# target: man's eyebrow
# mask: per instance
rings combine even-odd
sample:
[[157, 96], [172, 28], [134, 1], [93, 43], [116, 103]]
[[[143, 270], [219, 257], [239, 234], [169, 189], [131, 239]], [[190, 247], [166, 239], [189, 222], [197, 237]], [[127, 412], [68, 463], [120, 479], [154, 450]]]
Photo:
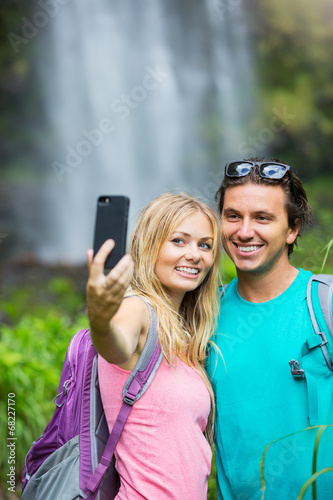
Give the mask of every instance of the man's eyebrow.
[[226, 212], [240, 213], [238, 212], [241, 212], [235, 208], [231, 207], [224, 207], [222, 210], [222, 214]]
[[[262, 209], [264, 210], [256, 210], [252, 212], [251, 211], [251, 215], [259, 216], [260, 215], [265, 215], [269, 216], [273, 218], [276, 218], [276, 214], [275, 213], [271, 211], [266, 209], [267, 210]], [[240, 213], [240, 211], [235, 208], [229, 207], [225, 207], [227, 208], [223, 208], [222, 214], [225, 213]]]
[[229, 211], [238, 212], [238, 210], [232, 207], [223, 207], [223, 211], [222, 209], [223, 213], [225, 211]]
[[276, 217], [275, 213], [268, 210], [259, 210], [252, 213], [255, 215], [268, 215], [268, 216], [276, 218]]

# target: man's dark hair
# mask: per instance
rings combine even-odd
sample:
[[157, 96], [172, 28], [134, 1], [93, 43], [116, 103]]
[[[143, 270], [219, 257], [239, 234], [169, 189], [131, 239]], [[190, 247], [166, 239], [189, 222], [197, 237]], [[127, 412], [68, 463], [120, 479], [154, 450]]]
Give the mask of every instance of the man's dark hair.
[[[215, 196], [218, 206], [218, 211], [221, 216], [223, 208], [225, 193], [228, 187], [242, 185], [248, 183], [267, 185], [280, 185], [283, 189], [286, 195], [286, 209], [288, 217], [288, 224], [290, 228], [299, 227], [299, 233], [293, 244], [289, 244], [288, 249], [288, 256], [293, 252], [294, 243], [297, 247], [297, 240], [304, 228], [312, 223], [312, 210], [309, 204], [306, 192], [300, 179], [292, 172], [297, 199], [295, 199], [289, 175], [287, 174], [280, 179], [274, 179], [264, 178], [260, 176], [258, 167], [256, 166], [250, 170], [248, 175], [241, 177], [229, 177], [225, 176]], [[272, 162], [285, 163], [278, 159], [269, 159], [252, 157], [241, 161], [262, 162]]]

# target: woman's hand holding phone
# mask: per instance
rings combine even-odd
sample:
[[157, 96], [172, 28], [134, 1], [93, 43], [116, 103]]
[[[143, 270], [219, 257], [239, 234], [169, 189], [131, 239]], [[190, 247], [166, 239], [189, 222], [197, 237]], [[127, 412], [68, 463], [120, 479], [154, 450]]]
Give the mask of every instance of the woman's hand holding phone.
[[131, 255], [125, 255], [109, 273], [105, 277], [104, 272], [105, 261], [115, 245], [114, 240], [107, 240], [101, 247], [94, 257], [94, 252], [92, 249], [88, 250], [87, 255], [89, 274], [86, 290], [87, 294], [87, 313], [91, 329], [96, 333], [100, 335], [106, 335], [110, 332], [111, 326], [111, 320], [118, 310], [132, 278], [134, 270], [134, 264]]

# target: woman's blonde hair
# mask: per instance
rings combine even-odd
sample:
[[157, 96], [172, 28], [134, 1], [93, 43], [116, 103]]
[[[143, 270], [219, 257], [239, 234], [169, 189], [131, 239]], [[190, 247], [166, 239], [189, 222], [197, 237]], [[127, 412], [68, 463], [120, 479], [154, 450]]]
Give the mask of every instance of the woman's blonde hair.
[[[173, 366], [177, 355], [185, 355], [189, 366], [193, 366], [201, 375], [210, 393], [212, 405], [212, 411], [206, 431], [207, 438], [212, 442], [213, 422], [215, 410], [213, 393], [211, 385], [204, 368], [207, 344], [216, 324], [219, 306], [218, 286], [219, 282], [219, 260], [221, 248], [221, 240], [219, 222], [215, 213], [210, 207], [200, 200], [185, 193], [171, 194], [167, 193], [159, 196], [150, 202], [140, 213], [131, 236], [129, 252], [134, 260], [135, 269], [131, 287], [133, 292], [146, 298], [156, 311], [158, 320], [158, 334], [163, 353], [168, 363]], [[155, 265], [162, 247], [180, 223], [188, 216], [198, 212], [204, 213], [210, 221], [213, 231], [213, 263], [212, 267], [203, 281], [195, 290], [186, 292], [178, 312], [175, 305], [167, 290], [155, 274]]]

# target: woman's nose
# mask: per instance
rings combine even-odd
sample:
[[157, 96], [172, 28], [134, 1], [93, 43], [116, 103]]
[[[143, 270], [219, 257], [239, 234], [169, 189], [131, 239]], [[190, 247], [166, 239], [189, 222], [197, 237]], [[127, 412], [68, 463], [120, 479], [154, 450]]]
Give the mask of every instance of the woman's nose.
[[200, 261], [201, 257], [201, 255], [197, 245], [191, 245], [187, 250], [186, 254], [185, 255], [186, 260], [190, 260], [194, 262], [196, 262]]

